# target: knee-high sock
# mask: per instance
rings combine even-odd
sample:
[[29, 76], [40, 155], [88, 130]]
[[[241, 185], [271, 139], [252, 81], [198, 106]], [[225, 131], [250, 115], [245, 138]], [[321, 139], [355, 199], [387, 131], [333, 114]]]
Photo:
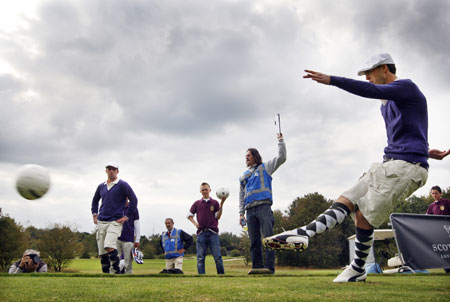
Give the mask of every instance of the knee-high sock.
[[361, 273], [365, 272], [365, 263], [370, 251], [373, 241], [374, 229], [368, 230], [361, 229], [357, 227], [354, 229], [356, 230], [355, 251], [355, 256], [351, 264], [353, 269]]
[[111, 265], [113, 269], [115, 274], [120, 274], [120, 259], [118, 255], [118, 251], [117, 250], [113, 250], [113, 251], [108, 253], [109, 257], [109, 260]]
[[350, 213], [350, 209], [345, 205], [341, 203], [334, 202], [329, 209], [328, 209], [309, 224], [297, 229], [297, 233], [300, 235], [305, 235], [311, 238], [312, 237], [325, 231], [325, 230], [334, 228], [337, 225], [343, 222]]
[[101, 260], [100, 258], [102, 270], [103, 273], [109, 273], [110, 267], [110, 263], [109, 256], [108, 254], [105, 254], [101, 255]]

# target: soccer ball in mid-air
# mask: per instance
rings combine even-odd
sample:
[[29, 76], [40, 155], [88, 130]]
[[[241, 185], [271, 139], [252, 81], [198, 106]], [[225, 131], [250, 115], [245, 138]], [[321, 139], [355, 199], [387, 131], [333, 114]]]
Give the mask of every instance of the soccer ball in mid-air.
[[229, 195], [229, 190], [226, 188], [219, 188], [216, 192], [216, 196], [220, 199], [224, 198], [223, 197], [227, 198]]
[[31, 200], [40, 198], [45, 195], [48, 190], [50, 186], [50, 177], [49, 173], [47, 169], [39, 165], [29, 164], [30, 165], [25, 165], [21, 168], [16, 181], [16, 187], [19, 194], [26, 199]]

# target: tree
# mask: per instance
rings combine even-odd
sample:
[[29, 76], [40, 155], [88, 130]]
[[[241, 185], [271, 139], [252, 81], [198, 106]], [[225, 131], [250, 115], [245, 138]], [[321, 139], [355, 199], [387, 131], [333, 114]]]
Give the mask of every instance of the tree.
[[241, 253], [241, 254], [244, 258], [244, 264], [247, 266], [250, 260], [250, 241], [249, 236], [247, 231], [242, 230], [241, 233], [239, 245], [238, 249]]
[[239, 243], [240, 241], [239, 237], [234, 234], [230, 232], [224, 232], [219, 235], [219, 239], [221, 248], [225, 248], [228, 254], [229, 250], [230, 251], [239, 247]]
[[27, 235], [20, 224], [16, 223], [14, 219], [8, 216], [4, 216], [0, 215], [0, 270], [5, 272], [8, 267], [13, 261], [21, 258], [23, 253], [28, 246], [29, 240]]
[[145, 236], [141, 236], [140, 241], [140, 249], [144, 254], [144, 258], [147, 259], [152, 259], [156, 257], [157, 255], [161, 255], [162, 253], [162, 249], [161, 249], [159, 241], [160, 237], [159, 235], [152, 235], [149, 239]]
[[47, 261], [47, 265], [51, 267], [56, 271], [59, 272], [70, 263], [70, 261], [76, 257], [82, 250], [83, 246], [79, 239], [79, 235], [68, 226], [64, 225], [55, 224], [51, 229], [47, 229], [42, 232], [42, 235], [37, 245], [42, 257]]
[[82, 258], [89, 258], [93, 255], [97, 255], [98, 253], [97, 243], [96, 238], [96, 232], [94, 231], [91, 233], [84, 232], [78, 233], [79, 238], [83, 245], [82, 254]]

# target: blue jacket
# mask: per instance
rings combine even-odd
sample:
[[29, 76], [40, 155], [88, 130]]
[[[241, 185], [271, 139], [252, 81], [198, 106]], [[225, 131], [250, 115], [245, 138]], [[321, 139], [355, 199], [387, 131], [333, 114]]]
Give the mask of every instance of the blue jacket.
[[178, 250], [183, 249], [183, 243], [181, 239], [181, 230], [177, 230], [176, 228], [173, 228], [169, 237], [167, 231], [163, 236], [162, 240], [162, 244], [165, 254], [165, 258], [170, 259], [177, 258], [184, 255], [184, 253], [178, 253]]
[[242, 175], [240, 181], [241, 185], [245, 186], [245, 191], [244, 200], [245, 206], [255, 201], [262, 200], [270, 200], [272, 203], [272, 185], [271, 187], [272, 178], [267, 172], [264, 163], [260, 165], [252, 172], [248, 170]]

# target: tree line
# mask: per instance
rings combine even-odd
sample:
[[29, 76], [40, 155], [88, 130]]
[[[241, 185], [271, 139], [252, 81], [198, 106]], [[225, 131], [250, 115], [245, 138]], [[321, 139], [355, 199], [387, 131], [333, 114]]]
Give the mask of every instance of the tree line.
[[[75, 228], [68, 225], [55, 224], [47, 228], [39, 229], [33, 226], [23, 227], [11, 217], [0, 214], [0, 270], [5, 272], [13, 262], [21, 258], [23, 251], [30, 248], [40, 251], [41, 257], [53, 271], [59, 272], [69, 264], [71, 260], [77, 257], [84, 258], [97, 257], [97, 248], [95, 232], [78, 232]], [[354, 225], [352, 219], [346, 219], [342, 224], [318, 236], [314, 237], [308, 249], [301, 253], [290, 251], [281, 251], [276, 253], [277, 266], [287, 266], [324, 268], [339, 267], [348, 264], [349, 254], [347, 238], [354, 234]], [[304, 195], [295, 199], [284, 213], [278, 209], [274, 211], [275, 224], [274, 229], [275, 234], [307, 224], [330, 207], [333, 201], [316, 192]], [[250, 259], [250, 244], [247, 232], [243, 231], [238, 235], [228, 232], [224, 232], [219, 235], [222, 256], [243, 257], [247, 265]], [[394, 203], [394, 213], [413, 213], [424, 214], [434, 199], [430, 196], [414, 196], [404, 200], [400, 200]], [[160, 234], [154, 234], [149, 236], [141, 236], [140, 240], [141, 248], [145, 258], [165, 258], [160, 245]], [[381, 264], [385, 264], [387, 260], [396, 250], [395, 242], [375, 242], [375, 249], [380, 259]], [[185, 253], [196, 255], [196, 235], [194, 234], [194, 243]], [[450, 187], [443, 191], [442, 197], [450, 200]], [[390, 228], [387, 222], [379, 228]]]

